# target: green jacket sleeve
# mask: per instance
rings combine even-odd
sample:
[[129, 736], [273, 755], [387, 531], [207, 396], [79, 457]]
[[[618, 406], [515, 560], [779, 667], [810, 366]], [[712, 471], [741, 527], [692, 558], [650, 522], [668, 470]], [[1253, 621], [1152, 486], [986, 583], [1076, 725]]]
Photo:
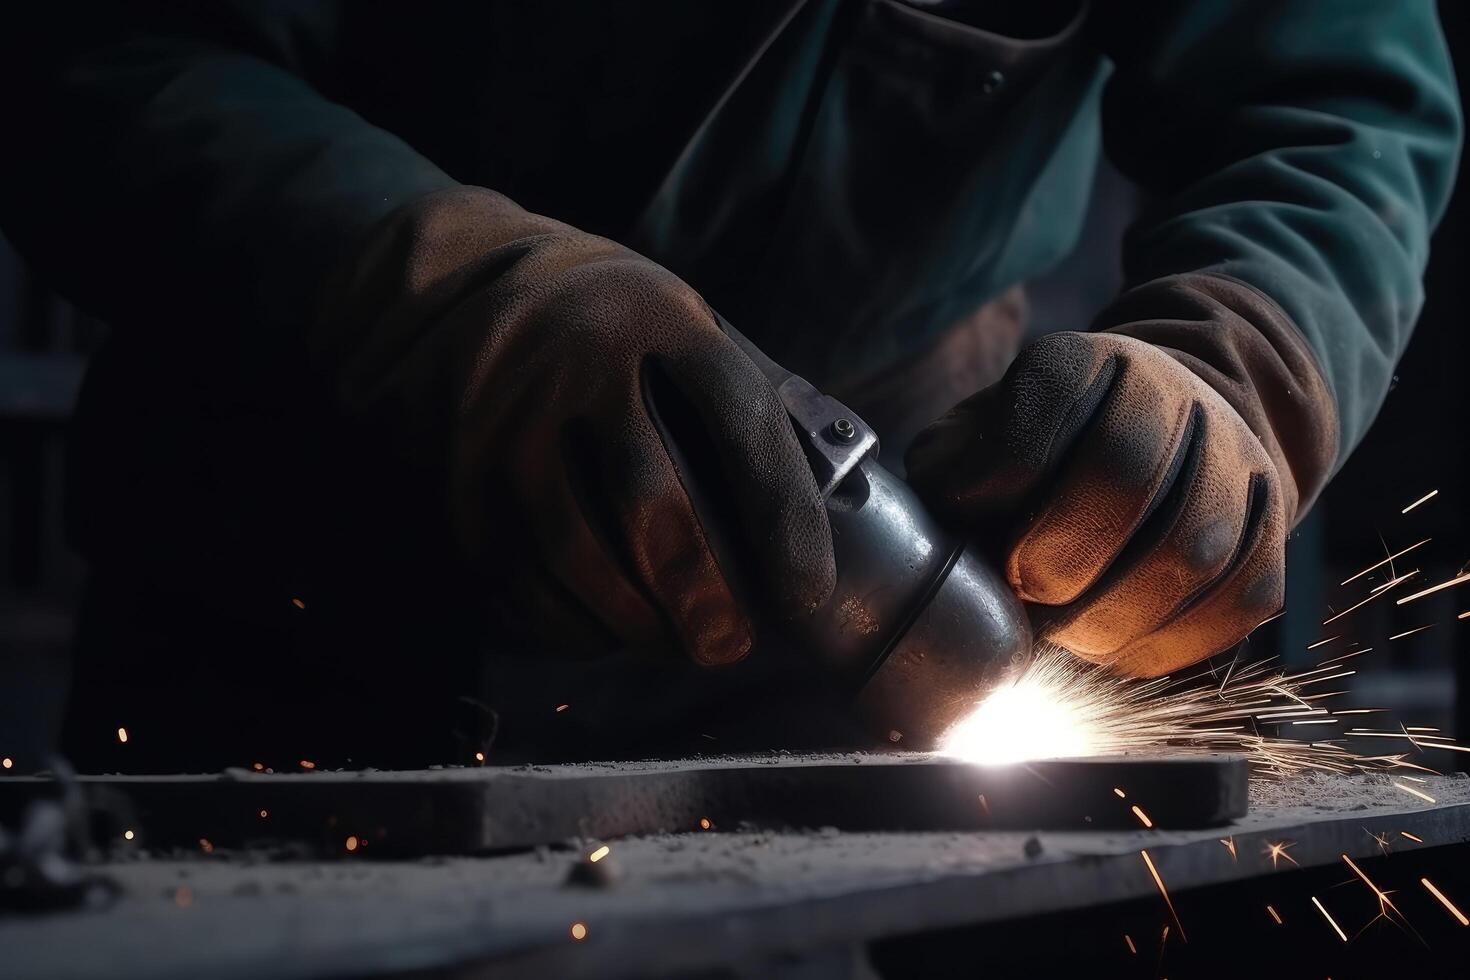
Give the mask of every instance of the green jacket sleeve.
[[1117, 66], [1104, 98], [1104, 139], [1110, 158], [1159, 202], [1132, 229], [1125, 244], [1125, 272], [1130, 285], [1185, 273], [1213, 273], [1244, 281], [1275, 301], [1305, 337], [1330, 383], [1339, 414], [1338, 464], [1357, 443], [1380, 406], [1421, 307], [1429, 234], [1446, 206], [1459, 158], [1461, 119], [1453, 73], [1432, 0], [1172, 0], [1115, 3], [1095, 19], [1104, 48]]
[[10, 174], [0, 187], [0, 218], [15, 244], [73, 299], [126, 330], [207, 330], [222, 322], [257, 327], [301, 323], [317, 283], [372, 223], [405, 201], [455, 182], [406, 144], [321, 94], [330, 86], [338, 15], [332, 3], [63, 3], [47, 6], [46, 21], [31, 32], [11, 32], [4, 71], [12, 97], [3, 113], [10, 135]]

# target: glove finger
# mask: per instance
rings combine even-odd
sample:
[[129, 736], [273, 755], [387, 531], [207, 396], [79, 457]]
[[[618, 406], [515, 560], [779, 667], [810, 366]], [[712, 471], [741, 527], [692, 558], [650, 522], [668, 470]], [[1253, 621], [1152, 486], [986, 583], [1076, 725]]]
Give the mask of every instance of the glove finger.
[[1023, 532], [1010, 552], [1006, 569], [1012, 585], [1025, 600], [1048, 605], [1062, 605], [1075, 601], [1111, 566], [1183, 469], [1193, 407], [1192, 390], [1177, 384], [1162, 383], [1182, 370], [1164, 355], [1137, 341], [1120, 347], [1112, 383], [1093, 416], [1075, 439], [1058, 481], [1047, 489], [1047, 502]]
[[1000, 382], [968, 398], [920, 433], [907, 450], [905, 465], [910, 482], [941, 517], [971, 528], [991, 518], [1014, 516], [1053, 476], [1116, 383], [1120, 361], [1116, 339], [1071, 332], [1049, 334], [1031, 343], [1019, 354]]
[[1287, 526], [1282, 497], [1268, 478], [1258, 475], [1252, 479], [1249, 516], [1244, 536], [1229, 569], [1215, 585], [1155, 631], [1104, 658], [1121, 673], [1133, 676], [1160, 676], [1228, 649], [1281, 609], [1285, 598], [1285, 541]]
[[1253, 472], [1270, 472], [1268, 457], [1226, 404], [1195, 403], [1185, 443], [1183, 468], [1159, 506], [1104, 575], [1064, 614], [1052, 620], [1051, 633], [1080, 655], [1100, 659], [1162, 627], [1173, 615], [1215, 584], [1230, 568], [1246, 529]]
[[779, 614], [792, 618], [810, 613], [830, 596], [835, 584], [835, 561], [827, 513], [809, 463], [796, 438], [786, 408], [763, 374], [734, 343], [721, 334], [714, 342], [685, 353], [662, 368], [699, 418], [701, 435], [711, 441], [726, 499], [730, 502], [760, 580]]
[[668, 631], [651, 598], [644, 593], [635, 572], [619, 563], [616, 545], [609, 540], [602, 508], [606, 496], [596, 478], [596, 459], [587, 455], [579, 439], [569, 435], [563, 442], [561, 458], [554, 461], [548, 478], [531, 490], [536, 506], [523, 509], [530, 519], [542, 562], [561, 587], [583, 605], [593, 617], [625, 647], [641, 650], [668, 646]]
[[623, 548], [632, 569], [666, 619], [680, 649], [700, 664], [715, 665], [737, 662], [749, 652], [752, 630], [721, 570], [676, 469], [641, 404], [629, 405], [616, 431], [608, 434], [609, 450], [604, 458], [603, 477]]

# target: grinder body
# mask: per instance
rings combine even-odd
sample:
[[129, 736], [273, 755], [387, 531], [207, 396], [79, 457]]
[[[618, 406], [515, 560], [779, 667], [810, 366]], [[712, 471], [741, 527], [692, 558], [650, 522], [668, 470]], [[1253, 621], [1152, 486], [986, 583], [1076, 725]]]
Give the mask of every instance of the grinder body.
[[721, 325], [764, 372], [784, 402], [825, 502], [833, 539], [837, 583], [829, 600], [807, 617], [788, 626], [788, 640], [838, 684], [851, 688], [862, 721], [876, 734], [915, 750], [933, 748], [942, 736], [1016, 662], [1031, 652], [1031, 628], [1023, 607], [1005, 581], [967, 544], [944, 531], [905, 483], [878, 463], [878, 435], [847, 407], [777, 364], [721, 319]]

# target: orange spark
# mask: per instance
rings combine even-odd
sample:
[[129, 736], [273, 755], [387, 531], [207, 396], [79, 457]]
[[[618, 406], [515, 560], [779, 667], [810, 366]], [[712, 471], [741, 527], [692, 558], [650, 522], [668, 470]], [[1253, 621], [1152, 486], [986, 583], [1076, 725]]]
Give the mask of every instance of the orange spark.
[[259, 816], [262, 820], [268, 818], [268, 811], [265, 809], [261, 809], [259, 812]]
[[1318, 909], [1329, 924], [1344, 943], [1348, 942], [1346, 935], [1331, 916], [1316, 896], [1311, 896], [1311, 901]]
[[350, 852], [356, 851], [360, 843], [358, 838], [354, 835], [347, 838], [345, 842], [345, 849]]
[[1401, 514], [1406, 514], [1412, 510], [1436, 496], [1440, 492], [1436, 489], [1426, 494], [1401, 510]]
[[1470, 617], [1470, 610], [1467, 610], [1457, 615], [1457, 620], [1464, 620]]
[[1396, 781], [1391, 784], [1397, 788], [1405, 792], [1422, 799], [1432, 804], [1437, 802], [1434, 798], [1425, 793]]
[[1342, 859], [1349, 867], [1374, 893], [1380, 904], [1380, 914], [1384, 914], [1383, 910], [1388, 909], [1398, 914], [1397, 908], [1393, 904], [1387, 893], [1378, 888], [1348, 855], [1344, 853], [1340, 855]]
[[1238, 861], [1236, 846], [1232, 836], [1226, 839], [1220, 839], [1220, 843], [1229, 851], [1233, 861]]
[[1273, 869], [1277, 868], [1279, 859], [1285, 859], [1294, 866], [1300, 866], [1287, 852], [1290, 847], [1295, 846], [1296, 841], [1283, 841], [1274, 843], [1266, 843], [1266, 853], [1271, 858]]
[[120, 743], [126, 743], [128, 740], [128, 733], [125, 727], [118, 727], [116, 732], [117, 738]]
[[1140, 853], [1145, 864], [1167, 906], [1183, 940], [1187, 942], [1187, 937], [1162, 879], [1146, 850], [1141, 850]]
[[579, 942], [585, 939], [589, 933], [585, 923], [578, 921], [573, 923], [570, 928], [570, 934], [572, 939]]
[[1115, 787], [1112, 791], [1117, 797], [1121, 799], [1126, 798], [1125, 791], [1121, 788]]
[[1423, 839], [1411, 833], [1400, 831], [1400, 836], [1417, 843], [1424, 843]]
[[296, 608], [304, 610], [305, 609], [305, 605], [304, 601], [299, 598], [293, 598], [291, 601]]
[[1278, 925], [1284, 924], [1281, 917], [1274, 907], [1268, 904], [1266, 907], [1267, 912], [1276, 923]]
[[1427, 878], [1421, 878], [1421, 883], [1455, 918], [1463, 926], [1470, 926], [1470, 920]]
[[1392, 635], [1388, 638], [1391, 641], [1410, 636], [1419, 632], [1433, 628], [1434, 624], [1431, 623], [1396, 634]]
[[1309, 645], [1304, 649], [1308, 650], [1312, 650], [1330, 643], [1335, 640], [1340, 638], [1340, 635], [1335, 635], [1317, 641]]
[[135, 835], [133, 830], [129, 829], [123, 833], [124, 839], [130, 841], [134, 839]]
[[214, 845], [208, 839], [200, 838], [198, 842], [203, 853], [210, 854], [214, 852]]
[[313, 770], [317, 767], [313, 761], [304, 759], [299, 761], [299, 765], [302, 769]]
[[4, 757], [3, 759], [0, 759], [0, 765], [5, 769], [11, 769], [14, 763], [12, 759], [8, 757]]
[[699, 821], [699, 825], [702, 830], [710, 830], [713, 825], [709, 818], [705, 817], [701, 817]]
[[1130, 935], [1124, 933], [1124, 938], [1129, 950], [1133, 955], [1137, 955], [1137, 949]]
[[558, 705], [554, 710], [559, 713], [564, 711], [568, 709], [571, 705], [565, 703]]
[[1132, 812], [1145, 828], [1152, 829], [1153, 823], [1144, 811], [1138, 805], [1134, 805], [1130, 808]]
[[1397, 600], [1395, 605], [1401, 605], [1436, 592], [1470, 581], [1470, 573], [1463, 573], [1452, 579], [1438, 584]]
[[1395, 559], [1428, 543], [1433, 539], [1424, 539], [1364, 569], [1340, 583], [1340, 585], [1345, 585], [1369, 573], [1385, 564], [1389, 564]]
[[252, 764], [252, 769], [257, 772], [262, 771], [266, 768], [263, 764], [264, 763], [256, 762]]
[[483, 763], [485, 760], [485, 754], [481, 751], [477, 751], [474, 755], [475, 760], [479, 763]]
[[588, 855], [588, 859], [591, 863], [595, 863], [610, 855], [610, 846], [604, 844], [593, 851]]
[[1418, 573], [1417, 569], [1395, 578], [1373, 590], [1370, 595], [1344, 610], [1331, 616], [1322, 623], [1323, 627], [1345, 616], [1390, 590]]

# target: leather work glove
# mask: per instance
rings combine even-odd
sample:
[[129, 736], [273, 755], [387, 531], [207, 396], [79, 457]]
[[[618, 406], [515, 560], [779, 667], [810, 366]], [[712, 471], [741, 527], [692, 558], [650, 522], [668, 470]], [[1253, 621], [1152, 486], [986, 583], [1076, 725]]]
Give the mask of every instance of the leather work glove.
[[[626, 649], [677, 649], [705, 665], [741, 660], [751, 645], [750, 598], [787, 617], [808, 613], [829, 596], [836, 575], [825, 507], [782, 403], [758, 367], [724, 334], [701, 297], [672, 273], [617, 244], [524, 210], [496, 192], [466, 187], [432, 194], [388, 216], [321, 297], [321, 314], [312, 332], [313, 354], [331, 378], [340, 408], [351, 418], [376, 424], [385, 444], [430, 479], [443, 480], [453, 534], [469, 559], [491, 570], [547, 647], [578, 648], [592, 634]], [[698, 476], [721, 485], [730, 523], [709, 534], [685, 484]], [[716, 535], [746, 560], [763, 587], [756, 597], [739, 597], [711, 542]], [[695, 456], [707, 465], [698, 475], [683, 468]]]
[[1099, 332], [1047, 334], [1024, 348], [1000, 382], [961, 403], [917, 436], [907, 455], [908, 476], [921, 495], [946, 519], [972, 534], [1010, 542], [1005, 569], [1020, 598], [1045, 609], [1033, 611], [1047, 637], [1084, 657], [1132, 675], [1157, 676], [1223, 651], [1281, 609], [1284, 599], [1284, 552], [1287, 529], [1309, 504], [1329, 474], [1338, 445], [1335, 404], [1310, 349], [1282, 311], [1252, 287], [1226, 277], [1197, 274], [1158, 279], [1126, 294], [1097, 321]]

